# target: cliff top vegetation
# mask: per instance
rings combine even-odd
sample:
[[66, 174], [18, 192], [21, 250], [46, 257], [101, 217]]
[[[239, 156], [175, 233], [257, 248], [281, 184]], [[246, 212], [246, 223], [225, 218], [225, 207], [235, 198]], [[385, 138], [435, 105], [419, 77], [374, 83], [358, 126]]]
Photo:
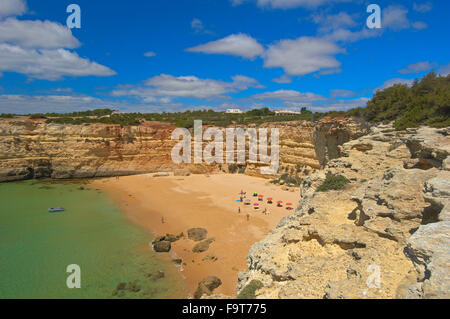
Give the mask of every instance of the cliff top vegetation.
[[[382, 90], [378, 90], [364, 108], [354, 108], [346, 111], [312, 112], [303, 107], [299, 114], [286, 116], [278, 116], [268, 108], [254, 109], [242, 114], [229, 114], [212, 110], [198, 110], [170, 113], [166, 112], [158, 113], [116, 113], [110, 109], [100, 109], [68, 113], [45, 113], [27, 114], [32, 119], [46, 119], [47, 123], [72, 124], [76, 125], [94, 123], [129, 125], [138, 125], [145, 121], [157, 121], [171, 123], [179, 127], [192, 128], [195, 120], [202, 120], [204, 125], [211, 125], [224, 127], [235, 124], [239, 125], [260, 124], [268, 122], [296, 121], [301, 120], [315, 121], [325, 117], [345, 117], [352, 116], [361, 117], [373, 123], [394, 121], [394, 127], [399, 130], [424, 125], [435, 127], [443, 127], [450, 126], [450, 75], [440, 76], [434, 73], [429, 73], [420, 80], [416, 79], [411, 86], [404, 84], [398, 84]], [[0, 114], [0, 118], [14, 118], [16, 114]]]

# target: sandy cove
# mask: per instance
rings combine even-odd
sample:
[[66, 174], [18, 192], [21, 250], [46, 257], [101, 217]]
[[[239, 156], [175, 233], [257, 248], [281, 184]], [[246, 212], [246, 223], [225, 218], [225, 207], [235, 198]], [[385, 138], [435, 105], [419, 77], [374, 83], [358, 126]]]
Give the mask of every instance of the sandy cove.
[[[181, 275], [186, 279], [191, 297], [196, 289], [199, 281], [208, 276], [218, 276], [224, 283], [213, 292], [232, 296], [236, 294], [237, 278], [239, 272], [246, 269], [246, 257], [251, 245], [260, 240], [272, 229], [276, 226], [282, 217], [291, 214], [292, 210], [276, 207], [276, 201], [280, 200], [284, 203], [293, 203], [293, 208], [297, 206], [299, 195], [298, 188], [294, 192], [282, 190], [280, 186], [272, 185], [265, 179], [238, 174], [194, 175], [183, 177], [170, 176], [166, 177], [153, 177], [152, 174], [93, 180], [91, 185], [106, 192], [120, 209], [135, 223], [149, 230], [155, 236], [167, 234], [178, 234], [183, 232], [186, 237], [172, 244], [170, 253], [161, 253], [168, 258], [181, 258], [183, 263], [179, 270]], [[209, 238], [215, 238], [208, 251], [201, 253], [193, 253], [192, 248], [197, 243], [187, 238], [187, 229], [201, 227], [207, 229]], [[241, 190], [247, 193], [247, 198], [251, 200], [251, 207], [237, 202]], [[273, 198], [274, 204], [267, 204], [267, 201], [261, 202], [252, 196], [253, 192]], [[260, 203], [260, 207], [257, 211], [253, 207], [253, 203]], [[207, 256], [215, 256], [217, 261], [207, 260]], [[268, 211], [267, 215], [262, 213], [266, 207]], [[241, 212], [237, 213], [240, 206]]]

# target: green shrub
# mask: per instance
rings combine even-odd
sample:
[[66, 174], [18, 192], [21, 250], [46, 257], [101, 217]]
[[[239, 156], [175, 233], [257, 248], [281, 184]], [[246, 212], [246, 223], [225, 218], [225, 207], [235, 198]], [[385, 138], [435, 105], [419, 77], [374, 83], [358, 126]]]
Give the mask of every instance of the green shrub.
[[286, 184], [295, 186], [299, 186], [299, 180], [298, 182], [297, 178], [293, 177], [288, 174], [283, 174], [280, 178], [280, 180], [284, 181]]
[[446, 76], [439, 76], [432, 72], [424, 76], [420, 81], [416, 79], [411, 87], [404, 85], [398, 84], [383, 90], [377, 91], [373, 98], [367, 104], [365, 114], [368, 120], [374, 122], [387, 122], [394, 121], [394, 127], [398, 130], [403, 130], [407, 128], [417, 127], [421, 125], [428, 125], [434, 127], [444, 127], [450, 124], [449, 116], [450, 112], [450, 75]]
[[243, 166], [239, 168], [238, 173], [240, 174], [244, 174], [246, 169], [246, 168], [247, 167]]
[[13, 114], [8, 114], [2, 113], [1, 115], [0, 113], [0, 118], [4, 118], [6, 119], [13, 118], [16, 116]]
[[238, 168], [239, 167], [235, 164], [231, 164], [228, 166], [228, 170], [230, 173], [234, 173], [233, 174], [237, 172]]
[[350, 182], [347, 178], [341, 175], [328, 175], [323, 183], [318, 187], [317, 191], [320, 192], [325, 192], [331, 190], [337, 190], [341, 189]]
[[255, 294], [257, 290], [263, 287], [263, 285], [260, 281], [256, 280], [252, 280], [248, 285], [244, 287], [241, 292], [237, 295], [237, 299], [254, 299], [256, 298]]
[[29, 115], [31, 116], [28, 118], [33, 119], [46, 119], [46, 116], [45, 115], [40, 113], [36, 113], [36, 114]]

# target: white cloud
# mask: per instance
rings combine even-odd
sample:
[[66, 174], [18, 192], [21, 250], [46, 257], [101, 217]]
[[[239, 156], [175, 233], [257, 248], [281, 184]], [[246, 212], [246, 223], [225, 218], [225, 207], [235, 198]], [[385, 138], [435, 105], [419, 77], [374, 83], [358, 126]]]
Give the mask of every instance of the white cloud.
[[320, 104], [313, 104], [308, 108], [314, 112], [321, 112], [334, 111], [332, 110], [339, 111], [343, 111], [359, 107], [365, 107], [370, 98], [362, 97], [361, 98], [353, 99], [345, 100], [347, 99], [340, 100], [330, 99]]
[[143, 112], [179, 111], [190, 107], [177, 103], [171, 103], [164, 99], [157, 100], [152, 103], [145, 103], [121, 101], [114, 99], [102, 99], [90, 96], [73, 94], [45, 95], [37, 96], [5, 94], [5, 95], [0, 94], [0, 113], [13, 113], [17, 114], [38, 113], [54, 112], [63, 113], [90, 110], [100, 108], [105, 108], [116, 109], [129, 112]]
[[383, 10], [382, 15], [382, 27], [390, 28], [394, 30], [398, 30], [405, 29], [409, 28], [411, 24], [407, 17], [408, 10], [405, 7], [397, 5], [390, 5]]
[[435, 65], [427, 61], [422, 61], [424, 62], [420, 62], [413, 64], [408, 65], [407, 67], [398, 71], [398, 73], [405, 74], [419, 73], [431, 70], [434, 66]]
[[191, 24], [191, 28], [195, 30], [196, 31], [200, 31], [204, 29], [204, 27], [202, 21], [196, 18], [192, 20]]
[[289, 9], [301, 7], [306, 8], [313, 9], [319, 6], [332, 3], [333, 2], [350, 2], [355, 0], [257, 0], [258, 6], [263, 8], [266, 7], [277, 9]]
[[425, 29], [429, 26], [424, 22], [419, 21], [417, 22], [412, 23], [412, 26], [414, 29], [421, 30]]
[[199, 52], [209, 54], [221, 54], [239, 56], [250, 59], [252, 59], [260, 55], [264, 52], [263, 46], [250, 36], [245, 34], [240, 33], [238, 34], [233, 34], [224, 38], [201, 45], [187, 49], [186, 51], [193, 52]]
[[224, 94], [234, 92], [245, 90], [250, 87], [261, 88], [261, 84], [254, 79], [241, 75], [237, 75], [232, 78], [233, 82], [228, 82], [210, 79], [201, 79], [195, 76], [183, 76], [177, 77], [165, 74], [162, 74], [148, 79], [143, 87], [119, 88], [112, 92], [113, 96], [129, 96], [136, 97], [145, 101], [153, 102], [159, 98], [200, 98], [200, 99], [216, 97], [223, 97]]
[[433, 6], [431, 2], [428, 2], [420, 4], [414, 3], [413, 5], [413, 9], [418, 12], [423, 13], [424, 13], [428, 12], [432, 10]]
[[153, 57], [157, 55], [156, 53], [152, 51], [149, 51], [143, 54], [145, 55], [143, 56], [148, 57]]
[[251, 96], [251, 98], [261, 100], [277, 100], [286, 101], [305, 102], [309, 102], [316, 101], [325, 100], [325, 97], [317, 94], [308, 92], [304, 93], [293, 90], [279, 90], [271, 92], [267, 92]]
[[354, 18], [354, 17], [345, 12], [340, 12], [340, 13], [333, 15], [316, 14], [312, 15], [313, 22], [319, 25], [319, 32], [327, 32], [332, 31], [337, 29], [353, 27], [357, 25], [357, 23]]
[[4, 95], [0, 95], [0, 113], [13, 113], [17, 114], [47, 112], [65, 112], [78, 111], [96, 108], [105, 108], [109, 105], [100, 99], [87, 96], [52, 95], [36, 96], [6, 94]]
[[5, 17], [22, 15], [27, 9], [26, 3], [25, 0], [1, 0], [0, 3], [0, 19]]
[[272, 79], [272, 81], [280, 84], [284, 84], [291, 83], [292, 81], [291, 77], [289, 77], [289, 76], [285, 74], [281, 76], [282, 77]]
[[72, 34], [69, 28], [57, 23], [49, 21], [37, 21], [18, 20], [14, 18], [10, 18], [0, 22], [0, 43], [5, 43], [14, 44], [26, 48], [44, 48], [48, 49], [61, 48], [70, 48], [72, 49], [80, 46], [79, 42]]
[[22, 47], [6, 44], [0, 44], [0, 72], [17, 72], [27, 75], [31, 78], [53, 80], [58, 80], [65, 76], [87, 76], [91, 75], [102, 76], [108, 76], [113, 75], [116, 73], [107, 67], [103, 66], [84, 58], [80, 58], [77, 54], [64, 49], [49, 50], [43, 49], [42, 50], [21, 48]]
[[350, 90], [335, 89], [330, 91], [330, 95], [333, 97], [346, 97], [346, 98], [355, 96], [356, 94], [355, 92]]
[[282, 40], [270, 46], [264, 55], [264, 66], [269, 68], [278, 67], [283, 68], [286, 73], [290, 75], [302, 75], [318, 71], [322, 69], [338, 68], [340, 64], [333, 55], [344, 52], [344, 50], [339, 47], [334, 43], [325, 39], [309, 37], [301, 37], [294, 40]]
[[391, 29], [395, 31], [399, 31], [405, 29], [411, 28], [412, 27], [419, 30], [427, 28], [427, 24], [423, 22], [412, 22], [408, 19], [407, 15], [409, 10], [400, 5], [390, 5], [383, 10], [382, 15], [382, 27]]
[[[14, 18], [0, 20], [0, 72], [14, 72], [24, 74], [31, 78], [51, 80], [58, 80], [66, 76], [108, 76], [117, 74], [107, 67], [91, 61], [89, 59], [80, 57], [77, 53], [67, 50], [76, 48], [80, 46], [80, 42], [74, 37], [69, 29], [58, 23], [49, 21], [29, 20], [18, 20]], [[13, 1], [1, 0], [0, 7], [0, 16], [22, 14], [26, 9], [25, 1]]]
[[413, 84], [414, 80], [415, 79], [406, 79], [398, 78], [394, 78], [387, 81], [381, 86], [375, 89], [374, 92], [374, 93], [379, 90], [383, 90], [387, 88], [391, 87], [397, 84], [404, 84], [410, 86]]
[[340, 28], [342, 29], [337, 29], [328, 34], [324, 35], [324, 39], [331, 41], [338, 42], [355, 42], [364, 39], [376, 37], [382, 34], [382, 29], [369, 30], [365, 28], [359, 31], [353, 31], [346, 29]]
[[232, 77], [233, 82], [233, 86], [239, 90], [245, 90], [249, 88], [249, 87], [256, 88], [264, 88], [264, 86], [259, 83], [256, 79], [252, 78], [242, 75], [237, 75]]
[[441, 66], [438, 70], [437, 73], [443, 76], [446, 76], [450, 74], [450, 64], [446, 64], [448, 65]]

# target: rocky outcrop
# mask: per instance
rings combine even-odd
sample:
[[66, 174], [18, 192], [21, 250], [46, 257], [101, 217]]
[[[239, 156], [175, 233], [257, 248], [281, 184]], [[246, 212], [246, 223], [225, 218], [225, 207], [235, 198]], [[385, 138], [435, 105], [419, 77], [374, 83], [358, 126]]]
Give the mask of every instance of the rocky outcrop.
[[210, 238], [208, 239], [207, 239], [198, 243], [193, 247], [192, 251], [195, 253], [199, 253], [207, 251], [209, 248], [210, 244], [214, 242], [215, 240], [215, 238]]
[[423, 225], [407, 240], [407, 253], [412, 260], [419, 274], [418, 281], [413, 287], [409, 287], [406, 297], [411, 298], [450, 298], [450, 172], [446, 171], [441, 171], [436, 177], [430, 180], [425, 183], [425, 200], [431, 204], [430, 209], [434, 222]]
[[[447, 148], [450, 144], [450, 138], [441, 130], [425, 128], [397, 133], [389, 124], [371, 128], [370, 134], [339, 146], [340, 157], [330, 160], [324, 169], [304, 178], [302, 182], [299, 206], [295, 213], [282, 219], [276, 228], [265, 238], [251, 247], [247, 259], [248, 270], [239, 273], [237, 294], [255, 279], [264, 285], [256, 293], [259, 298], [447, 298], [450, 290], [449, 271], [450, 242], [448, 218], [449, 176], [445, 164], [448, 160]], [[344, 176], [352, 182], [341, 189], [324, 192], [315, 192], [329, 174]], [[432, 165], [410, 165], [417, 160], [432, 160]]]
[[188, 237], [190, 239], [194, 241], [200, 241], [206, 238], [207, 234], [207, 230], [203, 228], [192, 228], [187, 231]]
[[[26, 118], [0, 119], [0, 182], [47, 177], [58, 179], [76, 179], [126, 175], [157, 172], [173, 172], [180, 176], [186, 176], [192, 173], [207, 173], [221, 170], [228, 171], [228, 165], [206, 164], [207, 163], [177, 165], [172, 161], [171, 154], [172, 149], [177, 142], [171, 140], [171, 133], [176, 127], [168, 123], [146, 122], [138, 126], [128, 126], [101, 124], [71, 125], [65, 124], [48, 124], [43, 120], [31, 120]], [[294, 122], [265, 123], [256, 128], [278, 128], [280, 133], [280, 164], [283, 169], [297, 170], [299, 166], [317, 169], [329, 159], [334, 157], [340, 144], [365, 132], [365, 126], [351, 118], [316, 123], [304, 121]], [[244, 167], [245, 174], [261, 176], [260, 169], [261, 164], [247, 163]], [[315, 136], [321, 141], [316, 142]]]
[[155, 252], [169, 252], [171, 249], [171, 242], [169, 241], [158, 241], [153, 243], [153, 248]]
[[222, 284], [222, 281], [217, 277], [213, 276], [209, 276], [204, 279], [198, 284], [198, 288], [194, 294], [194, 299], [198, 299], [205, 295], [212, 295], [213, 291], [217, 288]]

